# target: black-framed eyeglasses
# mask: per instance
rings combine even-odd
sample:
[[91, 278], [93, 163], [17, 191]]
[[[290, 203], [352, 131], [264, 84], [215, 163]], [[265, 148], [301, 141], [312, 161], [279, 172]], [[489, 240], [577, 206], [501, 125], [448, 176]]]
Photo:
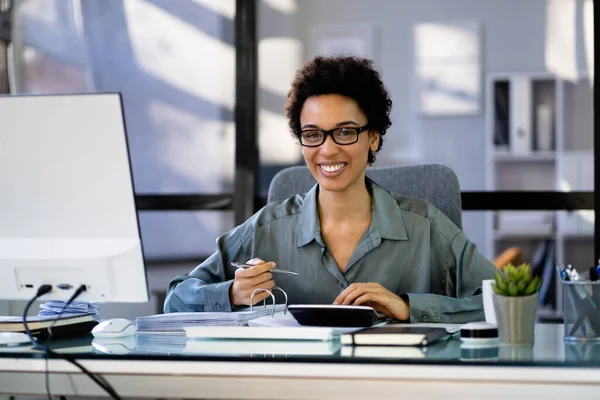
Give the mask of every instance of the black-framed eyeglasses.
[[330, 135], [335, 143], [339, 145], [350, 145], [356, 143], [359, 137], [359, 134], [369, 129], [368, 125], [361, 127], [347, 127], [337, 128], [330, 130], [318, 130], [314, 129], [302, 131], [300, 135], [300, 142], [303, 147], [317, 147], [321, 145], [325, 142], [327, 136]]

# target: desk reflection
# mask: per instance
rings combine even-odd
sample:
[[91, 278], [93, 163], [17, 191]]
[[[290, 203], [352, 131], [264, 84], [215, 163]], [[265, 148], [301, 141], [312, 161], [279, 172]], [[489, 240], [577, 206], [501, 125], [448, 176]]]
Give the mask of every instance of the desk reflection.
[[[457, 335], [449, 335], [425, 347], [373, 346], [342, 346], [339, 341], [335, 341], [213, 340], [188, 339], [183, 335], [155, 334], [139, 333], [134, 336], [122, 338], [101, 339], [88, 335], [80, 338], [55, 340], [50, 343], [50, 348], [58, 353], [74, 355], [78, 354], [87, 358], [100, 357], [104, 355], [141, 358], [164, 357], [217, 359], [228, 358], [285, 360], [296, 359], [338, 362], [367, 361], [401, 362], [406, 361], [440, 363], [502, 363], [532, 365], [566, 364], [571, 365], [600, 365], [600, 343], [587, 342], [577, 343], [564, 343], [564, 326], [559, 324], [538, 324], [536, 328], [536, 338], [534, 346], [498, 346], [471, 348], [464, 346]], [[0, 348], [0, 356], [16, 355], [23, 357], [43, 355], [43, 352], [29, 346], [5, 347]]]

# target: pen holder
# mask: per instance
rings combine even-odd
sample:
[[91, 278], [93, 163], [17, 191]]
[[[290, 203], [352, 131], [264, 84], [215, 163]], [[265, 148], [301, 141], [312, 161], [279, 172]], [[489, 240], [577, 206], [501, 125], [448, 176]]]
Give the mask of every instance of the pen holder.
[[564, 340], [567, 342], [590, 341], [600, 341], [600, 281], [562, 281], [563, 295], [564, 329]]
[[600, 358], [600, 342], [579, 341], [577, 342], [565, 342], [564, 345], [565, 356], [565, 360], [569, 362], [574, 362], [578, 363], [586, 361], [589, 362], [597, 362]]

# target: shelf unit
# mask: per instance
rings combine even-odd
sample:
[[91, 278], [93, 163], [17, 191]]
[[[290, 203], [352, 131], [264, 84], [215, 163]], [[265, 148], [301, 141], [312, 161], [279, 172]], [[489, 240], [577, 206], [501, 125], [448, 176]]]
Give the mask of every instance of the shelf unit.
[[[528, 191], [541, 190], [552, 191], [593, 190], [593, 88], [587, 73], [580, 73], [577, 80], [564, 80], [549, 72], [529, 73], [489, 73], [486, 78], [486, 191]], [[519, 246], [523, 251], [525, 260], [530, 263], [539, 244], [547, 240], [554, 241], [556, 264], [571, 264], [582, 271], [591, 265], [593, 255], [594, 211], [521, 212], [500, 211], [486, 213], [486, 255], [492, 260], [505, 249], [512, 246]], [[557, 311], [562, 308], [560, 282], [557, 282]]]
[[532, 152], [528, 154], [513, 154], [508, 151], [495, 151], [493, 154], [494, 161], [499, 162], [525, 162], [529, 163], [534, 162], [556, 162], [556, 152], [552, 151], [540, 151]]

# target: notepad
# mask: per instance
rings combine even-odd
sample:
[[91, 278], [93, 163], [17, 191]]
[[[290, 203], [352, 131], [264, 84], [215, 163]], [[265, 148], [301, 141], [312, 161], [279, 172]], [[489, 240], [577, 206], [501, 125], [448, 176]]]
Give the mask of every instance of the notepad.
[[446, 329], [442, 328], [410, 327], [379, 326], [375, 327], [367, 328], [341, 335], [341, 343], [344, 345], [356, 345], [411, 346], [425, 346], [446, 335]]
[[444, 328], [448, 334], [454, 334], [459, 332], [461, 328], [461, 324], [455, 324], [433, 323], [400, 323], [392, 322], [385, 325], [388, 327], [414, 327], [437, 328]]

